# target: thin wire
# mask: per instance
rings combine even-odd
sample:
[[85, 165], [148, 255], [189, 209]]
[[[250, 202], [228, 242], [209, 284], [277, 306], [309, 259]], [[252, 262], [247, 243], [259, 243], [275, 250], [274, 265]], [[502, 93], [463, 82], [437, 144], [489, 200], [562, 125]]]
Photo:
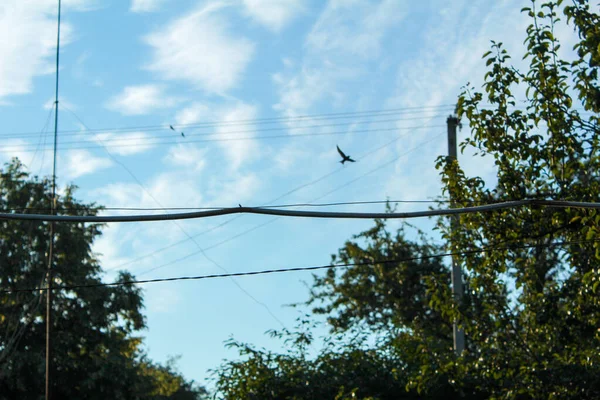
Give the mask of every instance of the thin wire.
[[[303, 207], [329, 207], [349, 205], [368, 205], [375, 204], [398, 203], [415, 204], [430, 203], [448, 203], [451, 201], [442, 199], [438, 200], [391, 200], [357, 201], [323, 203], [295, 203], [275, 205], [270, 205], [250, 206], [254, 208], [280, 208]], [[225, 209], [232, 206], [214, 206], [210, 207], [166, 207], [162, 208], [156, 207], [102, 207], [99, 211], [157, 211], [212, 210]], [[20, 208], [9, 208], [0, 210], [0, 212], [23, 211], [46, 211], [50, 210], [46, 208], [26, 207]], [[64, 212], [75, 211], [78, 209], [66, 208], [59, 210]]]
[[[162, 207], [162, 205], [132, 172], [129, 168], [112, 155], [106, 147], [102, 146], [105, 151], [113, 160], [124, 168], [129, 174], [155, 203]], [[256, 303], [264, 308], [271, 316], [276, 321], [285, 328], [285, 324], [273, 313], [267, 305], [257, 299], [239, 284], [235, 279], [231, 278], [231, 280], [238, 288], [240, 290]], [[209, 257], [199, 244], [178, 222], [173, 220], [172, 222], [195, 244], [202, 253], [205, 258], [218, 268], [222, 270], [226, 273], [230, 273], [228, 271], [213, 259]], [[87, 125], [71, 110], [69, 108], [65, 107], [83, 126], [86, 129], [88, 129]]]
[[[395, 116], [395, 118], [383, 119], [369, 119], [357, 120], [355, 119], [344, 122], [324, 124], [319, 124], [295, 126], [282, 126], [267, 128], [262, 128], [258, 130], [255, 128], [239, 130], [216, 132], [207, 132], [191, 133], [186, 129], [185, 137], [208, 136], [216, 136], [246, 133], [266, 132], [275, 131], [290, 131], [314, 128], [334, 127], [364, 124], [370, 124], [396, 122], [397, 123], [406, 121], [434, 119], [446, 115], [437, 113], [437, 114], [419, 116], [399, 119], [397, 114], [390, 114], [390, 116]], [[164, 131], [168, 131], [169, 136], [176, 136], [171, 133], [169, 128], [161, 127], [159, 131], [164, 132], [159, 134], [119, 138], [98, 138], [98, 135], [114, 133], [127, 133], [113, 130], [97, 132], [96, 139], [71, 141], [66, 143], [96, 142], [100, 141], [104, 142], [109, 141], [128, 141], [152, 138], [165, 138]], [[26, 138], [38, 135], [29, 132], [28, 134], [7, 134], [1, 135], [1, 137], [20, 138]], [[81, 135], [81, 131], [62, 134], [65, 136], [76, 136]], [[134, 133], [142, 133], [138, 131], [131, 131]], [[382, 116], [386, 117], [389, 115], [379, 115], [378, 117]], [[223, 126], [215, 126], [220, 129]], [[178, 126], [179, 130], [183, 128]]]
[[[338, 167], [338, 168], [312, 181], [293, 188], [267, 203], [268, 204], [274, 203], [302, 189], [313, 185], [322, 181], [327, 178], [344, 170], [344, 167]], [[137, 258], [105, 270], [107, 272], [117, 269], [122, 268], [126, 266], [148, 258], [188, 241], [190, 239], [184, 239], [153, 251]], [[359, 159], [359, 161], [393, 144], [409, 134], [411, 133], [409, 131], [408, 133], [401, 135], [386, 143], [362, 155]], [[243, 214], [239, 214], [216, 226], [194, 235], [196, 238], [226, 225], [244, 216]], [[224, 240], [221, 244], [225, 243], [261, 227], [265, 226], [277, 220], [277, 217], [265, 222], [261, 223], [254, 227], [239, 234], [237, 234], [232, 238]], [[217, 246], [210, 246], [211, 249]], [[197, 254], [200, 252], [195, 252], [192, 254]]]
[[[258, 224], [235, 235], [234, 235], [206, 248], [206, 250], [213, 249], [254, 231], [277, 221], [280, 217], [277, 216], [264, 222]], [[342, 189], [377, 170], [382, 168], [382, 165], [374, 170], [369, 171], [354, 179], [330, 191], [325, 194], [313, 199], [310, 203], [320, 200], [330, 194]], [[146, 274], [175, 264], [183, 260], [181, 259], [177, 259], [141, 272], [136, 275], [141, 276]], [[400, 138], [395, 139], [395, 140], [377, 148], [363, 155], [359, 159], [359, 161], [382, 149], [400, 139]], [[406, 152], [396, 157], [394, 161], [414, 151], [429, 142], [428, 141], [418, 145]], [[198, 252], [193, 252], [182, 258], [187, 259], [194, 255], [198, 255]], [[386, 162], [383, 166], [391, 164], [390, 162]]]
[[[185, 140], [185, 143], [199, 143], [230, 142], [256, 140], [287, 139], [291, 139], [303, 137], [336, 136], [350, 134], [380, 133], [385, 132], [392, 132], [404, 130], [414, 130], [436, 128], [442, 127], [445, 125], [426, 125], [424, 126], [396, 127], [375, 129], [365, 129], [359, 130], [313, 133], [285, 134], [258, 136], [251, 136], [228, 138], [220, 138], [220, 137], [209, 139]], [[79, 146], [68, 144], [74, 144], [81, 143], [81, 141], [62, 142], [60, 150], [84, 149], [94, 149], [102, 147], [107, 148], [124, 148], [144, 146], [152, 146], [156, 145], [181, 143], [180, 139], [177, 137], [160, 141], [146, 141], [143, 143], [113, 144], [109, 143], [104, 145], [98, 140], [83, 141], [96, 144], [83, 145]], [[32, 144], [21, 145], [5, 146], [0, 150], [0, 153], [9, 153], [17, 151], [24, 152], [33, 152]], [[126, 139], [114, 139], [117, 140], [128, 140]]]
[[[425, 217], [444, 216], [492, 211], [496, 210], [526, 206], [539, 206], [555, 208], [569, 208], [592, 209], [600, 208], [600, 203], [529, 199], [486, 204], [482, 205], [457, 208], [427, 210], [421, 211], [385, 213], [360, 212], [310, 211], [282, 209], [243, 207], [237, 207], [181, 213], [122, 215], [100, 216], [87, 215], [83, 216], [10, 213], [0, 213], [0, 219], [13, 220], [24, 220], [62, 222], [107, 223], [130, 222], [169, 221], [189, 219], [197, 219], [241, 213], [290, 217], [313, 218], [358, 219], [408, 219]], [[384, 167], [384, 165], [365, 173], [366, 175]], [[347, 186], [361, 178], [356, 178], [341, 187]], [[333, 192], [329, 192], [320, 197], [324, 197]]]
[[[163, 282], [227, 278], [247, 276], [264, 275], [279, 273], [310, 271], [325, 269], [367, 266], [378, 264], [398, 263], [431, 259], [455, 256], [463, 256], [475, 254], [479, 254], [491, 251], [523, 249], [542, 247], [556, 247], [576, 244], [600, 242], [600, 239], [592, 239], [590, 240], [566, 241], [543, 244], [535, 244], [515, 246], [497, 247], [493, 246], [479, 249], [456, 252], [451, 252], [435, 254], [426, 256], [419, 256], [404, 258], [387, 259], [356, 263], [349, 263], [290, 268], [285, 268], [233, 273], [175, 277], [141, 280], [119, 281], [108, 283], [102, 283], [75, 285], [54, 286], [55, 289], [68, 290], [87, 288], [93, 288], [111, 286], [117, 286]], [[37, 288], [13, 289], [0, 290], [0, 293], [10, 294], [16, 293], [48, 290], [44, 287]]]
[[29, 170], [31, 170], [34, 161], [37, 155], [43, 140], [44, 138], [44, 147], [45, 145], [45, 138], [48, 126], [50, 123], [51, 117], [54, 110], [54, 104], [52, 104], [47, 116], [46, 121], [42, 129], [39, 134], [39, 137], [35, 151], [28, 165]]
[[[293, 117], [280, 117], [256, 119], [245, 119], [226, 121], [212, 121], [200, 123], [184, 124], [178, 124], [173, 126], [180, 129], [189, 128], [206, 128], [228, 126], [237, 126], [267, 124], [286, 122], [301, 122], [305, 120], [331, 120], [349, 118], [355, 117], [384, 116], [388, 114], [415, 114], [427, 112], [434, 112], [449, 109], [453, 109], [456, 105], [440, 105], [438, 106], [430, 106], [410, 107], [386, 109], [357, 112], [346, 112], [308, 115]], [[168, 129], [168, 126], [162, 125], [139, 125], [119, 128], [101, 128], [86, 130], [91, 133], [106, 132], [119, 132], [141, 130], [163, 130]], [[35, 132], [13, 132], [2, 135], [28, 135], [35, 134]], [[80, 130], [65, 130], [59, 132], [62, 134], [79, 134]]]

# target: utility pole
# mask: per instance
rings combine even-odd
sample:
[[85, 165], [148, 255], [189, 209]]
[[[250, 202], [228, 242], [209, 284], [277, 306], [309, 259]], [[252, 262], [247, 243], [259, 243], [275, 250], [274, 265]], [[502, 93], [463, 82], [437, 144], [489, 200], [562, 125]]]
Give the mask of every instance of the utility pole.
[[[50, 227], [50, 239], [48, 255], [47, 280], [46, 303], [46, 340], [45, 375], [45, 400], [50, 400], [51, 396], [52, 349], [51, 333], [52, 323], [52, 287], [54, 278], [52, 273], [55, 238], [55, 222], [51, 222]], [[57, 35], [56, 64], [56, 75], [55, 100], [54, 104], [55, 108], [54, 135], [53, 169], [52, 174], [52, 185], [51, 214], [55, 216], [57, 203], [56, 198], [56, 173], [57, 151], [58, 112], [59, 66], [60, 30], [61, 4], [61, 0], [58, 0]]]
[[[457, 128], [459, 124], [458, 117], [450, 115], [447, 119], [448, 153], [448, 157], [449, 161], [457, 160]], [[461, 302], [463, 295], [463, 291], [462, 272], [457, 256], [452, 256], [452, 291], [454, 299], [459, 303]], [[453, 341], [455, 353], [459, 356], [462, 354], [465, 346], [465, 337], [464, 330], [459, 328], [456, 319], [453, 321]], [[455, 232], [457, 224], [457, 216], [451, 216], [451, 231]], [[451, 207], [454, 208], [455, 204], [452, 197], [451, 193]], [[453, 243], [451, 243], [452, 252], [455, 252]]]

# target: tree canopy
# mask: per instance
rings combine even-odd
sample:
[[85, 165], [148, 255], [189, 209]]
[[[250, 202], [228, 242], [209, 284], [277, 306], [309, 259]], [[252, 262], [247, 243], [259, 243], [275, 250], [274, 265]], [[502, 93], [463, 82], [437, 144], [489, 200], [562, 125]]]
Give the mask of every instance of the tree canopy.
[[[315, 389], [322, 398], [388, 399], [415, 396], [458, 398], [524, 399], [531, 398], [600, 398], [600, 216], [596, 210], [573, 208], [521, 207], [483, 213], [463, 214], [457, 219], [441, 218], [436, 222], [442, 244], [421, 235], [409, 241], [404, 228], [392, 235], [382, 221], [348, 241], [331, 262], [358, 262], [361, 266], [330, 270], [323, 276], [315, 276], [308, 303], [314, 313], [326, 316], [333, 334], [346, 334], [342, 345], [325, 348], [318, 356], [309, 359], [299, 346], [298, 351], [279, 355], [236, 342], [244, 359], [223, 364], [215, 373], [221, 396], [226, 399], [277, 398], [316, 398], [303, 393]], [[472, 149], [494, 163], [498, 179], [486, 182], [482, 177], [466, 175], [459, 162], [442, 156], [437, 161], [445, 194], [459, 207], [520, 199], [541, 199], [600, 202], [599, 111], [600, 19], [586, 0], [531, 2], [522, 12], [530, 17], [522, 55], [527, 67], [518, 69], [501, 42], [492, 42], [491, 50], [483, 56], [487, 67], [482, 91], [467, 84], [459, 97], [456, 116], [469, 132], [460, 149]], [[447, 247], [463, 254], [456, 258], [464, 272], [465, 294], [459, 302], [451, 293], [448, 260], [432, 257]], [[571, 59], [562, 59], [556, 27], [562, 17], [579, 37]], [[459, 357], [452, 350], [452, 324], [455, 319], [466, 332], [467, 348]], [[357, 331], [378, 336], [377, 344], [355, 339]], [[514, 93], [525, 93], [525, 102], [521, 102]], [[407, 260], [387, 264], [376, 260]]]
[[[141, 289], [132, 285], [53, 290], [52, 351], [52, 398], [125, 399], [197, 399], [204, 391], [186, 380], [174, 369], [174, 365], [159, 365], [150, 361], [140, 348], [142, 341], [140, 332], [145, 326]], [[49, 244], [49, 225], [43, 222], [31, 221], [1, 220], [0, 225], [0, 287], [4, 292], [0, 294], [0, 399], [43, 398], [45, 369], [45, 291], [18, 291], [45, 286]], [[55, 283], [67, 286], [101, 283], [101, 267], [91, 248], [93, 241], [100, 236], [102, 226], [97, 224], [55, 224], [54, 268]], [[16, 158], [0, 172], [0, 208], [5, 212], [48, 212], [51, 199], [51, 181], [30, 176]], [[74, 199], [75, 186], [67, 186], [57, 200], [56, 207], [58, 213], [72, 215], [96, 215], [101, 208], [95, 204], [86, 204]], [[122, 271], [118, 279], [131, 280], [134, 276]]]

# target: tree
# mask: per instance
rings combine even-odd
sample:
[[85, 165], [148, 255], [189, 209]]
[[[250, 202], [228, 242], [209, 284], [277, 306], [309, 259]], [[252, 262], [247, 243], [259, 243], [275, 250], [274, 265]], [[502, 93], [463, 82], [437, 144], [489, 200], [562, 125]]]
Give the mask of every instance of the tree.
[[[412, 243], [400, 232], [393, 237], [378, 220], [373, 229], [354, 237], [339, 251], [339, 260], [364, 264], [315, 278], [309, 301], [315, 313], [327, 315], [333, 333], [346, 333], [363, 328], [386, 339], [373, 348], [380, 354], [394, 354], [393, 363], [402, 374], [380, 378], [388, 382], [406, 382], [406, 390], [430, 397], [447, 391], [448, 397], [511, 399], [546, 398], [600, 399], [600, 215], [596, 209], [525, 207], [482, 213], [462, 214], [452, 230], [449, 218], [440, 218], [437, 227], [445, 244], [464, 254], [459, 259], [464, 275], [466, 293], [460, 302], [452, 297], [447, 267], [438, 259], [430, 257], [442, 249], [424, 238]], [[468, 177], [457, 162], [441, 156], [438, 160], [444, 191], [460, 206], [529, 198], [594, 202], [600, 202], [600, 125], [600, 90], [598, 74], [600, 66], [600, 19], [585, 0], [574, 0], [567, 5], [560, 1], [535, 2], [521, 10], [532, 19], [526, 33], [524, 57], [529, 66], [523, 71], [510, 64], [510, 56], [500, 43], [492, 42], [492, 49], [483, 56], [488, 67], [482, 93], [468, 84], [458, 100], [457, 117], [468, 122], [469, 137], [461, 144], [461, 149], [472, 148], [496, 164], [497, 182], [486, 183], [480, 176]], [[320, 357], [310, 362], [298, 355], [282, 360], [271, 353], [244, 353], [248, 359], [221, 367], [220, 381], [241, 372], [244, 379], [233, 380], [230, 387], [246, 394], [241, 383], [252, 380], [255, 390], [274, 387], [273, 382], [291, 382], [297, 372], [311, 370]], [[579, 37], [572, 61], [559, 58], [560, 45], [555, 29], [560, 12]], [[467, 349], [457, 357], [450, 346], [451, 325], [455, 318], [466, 332]], [[323, 378], [330, 393], [341, 386], [334, 378], [341, 367]], [[523, 107], [511, 93], [522, 88], [527, 98]], [[356, 391], [370, 387], [365, 380], [354, 381]], [[389, 264], [377, 260], [412, 259]], [[332, 358], [344, 359], [342, 349]], [[360, 393], [365, 399], [371, 394], [368, 390]]]
[[[467, 277], [468, 295], [464, 305], [453, 304], [448, 288], [441, 285], [432, 286], [435, 309], [451, 318], [458, 318], [465, 329], [469, 344], [465, 356], [454, 360], [447, 356], [444, 371], [459, 385], [468, 380], [497, 398], [600, 398], [599, 366], [600, 352], [598, 282], [600, 276], [598, 223], [600, 219], [596, 210], [527, 207], [461, 216], [456, 230], [451, 232], [449, 221], [440, 220], [439, 226], [444, 237], [453, 242], [460, 252], [486, 248], [485, 253], [468, 253], [460, 258]], [[562, 1], [541, 4], [533, 2], [522, 10], [533, 20], [527, 29], [525, 59], [530, 61], [526, 73], [510, 64], [510, 56], [500, 43], [493, 42], [491, 51], [483, 55], [490, 70], [485, 75], [484, 94], [467, 85], [459, 99], [458, 116], [468, 119], [471, 134], [461, 148], [471, 147], [494, 160], [499, 180], [492, 189], [479, 177], [467, 177], [457, 162], [440, 158], [439, 163], [446, 192], [462, 206], [526, 198], [598, 202], [600, 198], [598, 115], [600, 108], [598, 73], [600, 55], [600, 17], [591, 12], [587, 1], [577, 0], [562, 8], [562, 12], [580, 37], [574, 61], [559, 59], [559, 40], [554, 34]], [[519, 109], [512, 92], [523, 87], [527, 96], [525, 110]], [[416, 381], [425, 382], [430, 377], [420, 376]]]
[[[151, 363], [140, 350], [141, 338], [138, 332], [145, 327], [141, 289], [131, 285], [121, 286], [55, 290], [53, 294], [53, 318], [52, 322], [53, 358], [52, 393], [54, 398], [125, 399], [152, 398], [196, 398], [200, 391], [187, 382], [169, 365], [165, 367]], [[45, 323], [44, 291], [18, 291], [46, 285], [47, 254], [49, 247], [49, 225], [45, 222], [1, 220], [0, 225], [0, 286], [4, 292], [0, 293], [0, 399], [32, 398], [42, 398], [44, 391]], [[54, 276], [57, 284], [68, 286], [101, 283], [101, 268], [91, 249], [92, 242], [101, 234], [101, 224], [57, 223], [54, 251]], [[47, 179], [38, 179], [25, 172], [20, 162], [15, 159], [0, 172], [0, 208], [5, 212], [47, 212], [51, 201], [51, 182]], [[84, 204], [74, 198], [75, 186], [68, 186], [57, 201], [57, 212], [66, 215], [96, 215], [101, 208], [94, 203]], [[131, 280], [134, 276], [122, 271], [118, 279]], [[179, 391], [190, 393], [189, 397], [171, 396]], [[166, 380], [172, 383], [164, 388], [161, 383]]]

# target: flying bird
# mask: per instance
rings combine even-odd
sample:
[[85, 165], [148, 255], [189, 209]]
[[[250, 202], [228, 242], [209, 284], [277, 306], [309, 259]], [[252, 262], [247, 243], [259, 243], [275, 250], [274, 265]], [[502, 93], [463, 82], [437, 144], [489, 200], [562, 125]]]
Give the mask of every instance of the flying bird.
[[[174, 131], [176, 131], [172, 125], [169, 125], [170, 129]], [[181, 136], [184, 137], [185, 137], [185, 136], [183, 132], [181, 132]]]
[[339, 162], [343, 164], [348, 161], [349, 162], [357, 162], [354, 160], [349, 156], [344, 153], [339, 147], [340, 146], [336, 146], [338, 152], [342, 158], [343, 159]]

